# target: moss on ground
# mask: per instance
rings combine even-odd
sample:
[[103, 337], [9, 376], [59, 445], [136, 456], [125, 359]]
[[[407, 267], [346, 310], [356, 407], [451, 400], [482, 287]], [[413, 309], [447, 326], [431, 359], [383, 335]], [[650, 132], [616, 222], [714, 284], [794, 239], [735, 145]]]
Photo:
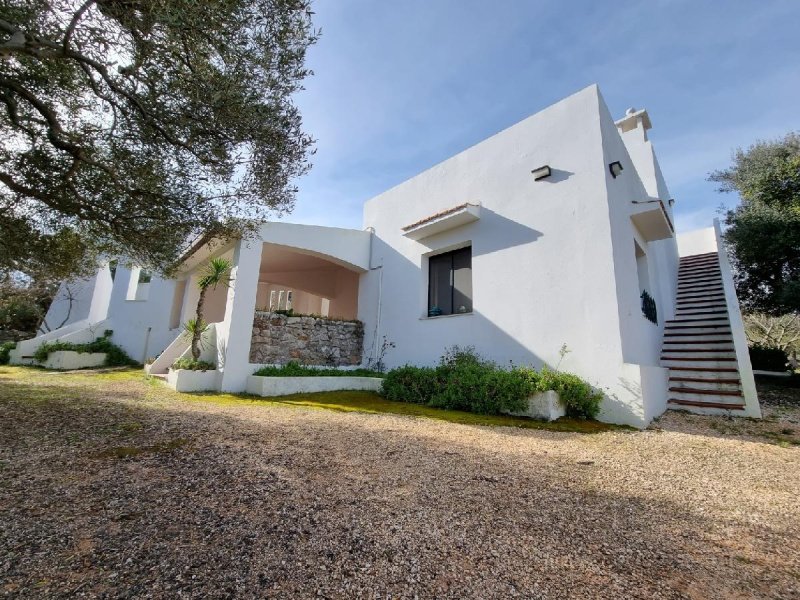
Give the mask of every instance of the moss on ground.
[[[114, 368], [65, 372], [53, 372], [34, 367], [0, 366], [0, 381], [11, 380], [37, 387], [35, 395], [27, 388], [24, 399], [16, 395], [15, 400], [33, 403], [54, 401], [81, 404], [107, 395], [119, 385], [124, 385], [125, 393], [138, 396], [143, 400], [158, 402], [177, 400], [192, 402], [206, 402], [222, 405], [256, 405], [378, 414], [388, 414], [421, 418], [427, 418], [466, 425], [499, 426], [566, 432], [594, 433], [628, 428], [592, 421], [562, 418], [554, 422], [545, 422], [521, 417], [475, 414], [462, 411], [438, 409], [420, 405], [389, 401], [372, 392], [362, 391], [344, 391], [303, 394], [269, 398], [240, 394], [214, 393], [179, 393], [168, 388], [156, 379], [147, 377], [137, 368]], [[80, 391], [70, 398], [65, 397], [63, 385]], [[120, 427], [119, 433], [134, 433], [136, 427]]]

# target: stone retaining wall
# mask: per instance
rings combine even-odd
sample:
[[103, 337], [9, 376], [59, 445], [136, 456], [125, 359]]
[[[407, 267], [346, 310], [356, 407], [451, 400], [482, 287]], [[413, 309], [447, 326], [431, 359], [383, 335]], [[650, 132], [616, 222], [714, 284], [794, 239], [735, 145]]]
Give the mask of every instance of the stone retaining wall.
[[250, 362], [260, 364], [285, 364], [293, 360], [304, 365], [321, 366], [352, 366], [361, 364], [363, 343], [363, 323], [357, 322], [331, 320], [323, 317], [298, 316], [294, 317], [274, 313], [257, 311], [254, 318], [250, 352]]

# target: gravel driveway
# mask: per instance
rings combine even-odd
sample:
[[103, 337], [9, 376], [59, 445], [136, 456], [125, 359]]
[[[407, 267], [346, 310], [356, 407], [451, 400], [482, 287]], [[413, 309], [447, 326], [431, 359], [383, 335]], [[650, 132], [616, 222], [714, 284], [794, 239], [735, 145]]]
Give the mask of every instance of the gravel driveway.
[[[0, 595], [19, 597], [511, 598], [800, 598], [800, 448], [751, 429], [726, 431], [712, 420], [671, 413], [645, 432], [614, 431], [592, 435], [459, 425], [417, 418], [317, 410], [235, 400], [210, 401], [174, 393], [129, 372], [107, 375], [59, 374], [0, 367]], [[783, 406], [775, 428], [800, 430], [797, 406]]]

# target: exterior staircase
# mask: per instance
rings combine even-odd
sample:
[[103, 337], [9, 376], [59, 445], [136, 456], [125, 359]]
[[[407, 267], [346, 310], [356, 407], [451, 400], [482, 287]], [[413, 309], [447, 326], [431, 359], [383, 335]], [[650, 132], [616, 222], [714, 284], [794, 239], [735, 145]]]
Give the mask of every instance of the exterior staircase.
[[724, 291], [718, 252], [680, 257], [675, 319], [665, 322], [664, 338], [661, 357], [661, 365], [669, 369], [668, 408], [687, 410], [702, 414], [745, 414], [745, 402]]

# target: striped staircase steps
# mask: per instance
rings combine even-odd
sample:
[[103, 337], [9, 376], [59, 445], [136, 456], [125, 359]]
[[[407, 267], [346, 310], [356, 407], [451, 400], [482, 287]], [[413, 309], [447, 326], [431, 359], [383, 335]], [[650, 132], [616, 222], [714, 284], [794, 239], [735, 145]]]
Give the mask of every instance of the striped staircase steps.
[[668, 408], [687, 410], [703, 414], [735, 413], [744, 410], [745, 406], [737, 364], [717, 253], [685, 256], [680, 259], [675, 319], [665, 322], [661, 364], [669, 369]]

